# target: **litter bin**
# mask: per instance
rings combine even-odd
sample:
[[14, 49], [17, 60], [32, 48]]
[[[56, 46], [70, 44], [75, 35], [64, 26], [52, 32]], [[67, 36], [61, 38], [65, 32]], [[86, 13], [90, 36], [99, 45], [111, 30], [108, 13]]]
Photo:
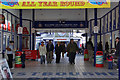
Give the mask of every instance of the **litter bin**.
[[16, 51], [15, 58], [15, 67], [17, 68], [22, 67], [21, 56], [22, 52], [20, 51]]
[[96, 67], [103, 67], [103, 52], [101, 51], [97, 51], [96, 54]]
[[84, 61], [88, 61], [89, 60], [88, 51], [86, 48], [84, 51]]

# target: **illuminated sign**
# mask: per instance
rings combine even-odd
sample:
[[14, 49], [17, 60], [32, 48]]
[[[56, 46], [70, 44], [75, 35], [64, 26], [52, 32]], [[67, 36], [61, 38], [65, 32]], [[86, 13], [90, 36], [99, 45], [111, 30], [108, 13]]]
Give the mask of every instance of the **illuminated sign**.
[[4, 9], [71, 9], [75, 8], [73, 9], [84, 8], [110, 8], [110, 0], [1, 0], [0, 2], [0, 6]]
[[85, 21], [66, 21], [63, 23], [58, 22], [60, 21], [35, 21], [34, 24], [34, 28], [87, 28], [86, 23]]

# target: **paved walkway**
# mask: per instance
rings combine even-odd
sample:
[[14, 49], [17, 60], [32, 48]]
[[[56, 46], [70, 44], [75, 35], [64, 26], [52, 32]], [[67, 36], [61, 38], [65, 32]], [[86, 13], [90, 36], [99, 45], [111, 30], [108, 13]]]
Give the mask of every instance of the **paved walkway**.
[[26, 63], [26, 68], [24, 69], [20, 68], [16, 68], [12, 70], [11, 70], [13, 74], [13, 77], [16, 78], [78, 78], [76, 79], [82, 78], [84, 80], [83, 78], [91, 78], [93, 80], [94, 77], [94, 79], [99, 78], [106, 78], [105, 80], [108, 78], [112, 78], [108, 80], [116, 80], [115, 78], [119, 77], [118, 76], [117, 70], [116, 69], [110, 70], [107, 69], [107, 65], [106, 64], [103, 68], [99, 68], [93, 67], [93, 63], [91, 63], [87, 61], [84, 62], [83, 57], [83, 56], [78, 54], [76, 58], [76, 64], [74, 65], [70, 65], [68, 62], [68, 57], [62, 58], [61, 57], [61, 62], [60, 64], [56, 64], [55, 62], [55, 58], [52, 63], [53, 64], [40, 64], [40, 62], [36, 61], [27, 60]]

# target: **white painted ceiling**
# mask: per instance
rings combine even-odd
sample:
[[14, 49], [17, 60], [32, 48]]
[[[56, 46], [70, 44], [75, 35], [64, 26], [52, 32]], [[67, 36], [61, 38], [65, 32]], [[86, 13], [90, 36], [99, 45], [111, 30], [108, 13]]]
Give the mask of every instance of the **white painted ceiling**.
[[85, 9], [79, 9], [77, 10], [35, 10], [35, 20], [40, 21], [59, 21], [60, 20], [69, 21], [73, 20], [73, 21], [77, 20], [75, 21], [85, 20]]

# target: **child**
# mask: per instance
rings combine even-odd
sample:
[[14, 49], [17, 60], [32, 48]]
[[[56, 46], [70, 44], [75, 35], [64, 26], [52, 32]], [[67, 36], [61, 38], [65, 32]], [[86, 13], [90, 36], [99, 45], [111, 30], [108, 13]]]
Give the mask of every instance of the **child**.
[[112, 54], [108, 54], [107, 58], [108, 62], [108, 69], [113, 69], [113, 58]]
[[21, 59], [22, 64], [22, 68], [25, 68], [25, 52], [22, 52]]

